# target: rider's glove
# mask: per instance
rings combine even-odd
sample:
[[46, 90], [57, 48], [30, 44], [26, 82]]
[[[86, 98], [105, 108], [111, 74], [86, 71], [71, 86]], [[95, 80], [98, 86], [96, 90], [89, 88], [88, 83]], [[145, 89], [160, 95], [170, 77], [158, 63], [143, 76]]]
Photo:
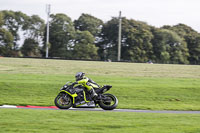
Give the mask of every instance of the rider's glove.
[[74, 85], [79, 83], [75, 82], [71, 84], [73, 85], [71, 86], [75, 86]]

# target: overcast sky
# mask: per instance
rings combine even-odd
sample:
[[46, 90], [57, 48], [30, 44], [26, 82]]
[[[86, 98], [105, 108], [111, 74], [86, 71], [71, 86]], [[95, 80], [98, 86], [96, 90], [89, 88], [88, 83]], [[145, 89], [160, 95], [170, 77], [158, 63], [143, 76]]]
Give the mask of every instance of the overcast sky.
[[113, 17], [117, 17], [120, 11], [122, 11], [122, 16], [123, 16], [129, 19], [133, 19], [142, 21], [146, 22], [151, 25], [158, 27], [165, 25], [175, 25], [179, 23], [185, 24], [191, 27], [200, 33], [200, 0], [0, 0], [0, 10], [6, 10], [21, 11], [27, 15], [31, 15], [35, 14], [46, 20], [46, 15], [45, 8], [46, 4], [51, 4], [51, 13], [55, 14], [58, 13], [64, 13], [70, 17], [74, 20], [78, 18], [82, 13], [87, 13], [96, 17], [104, 21], [105, 22], [109, 20]]

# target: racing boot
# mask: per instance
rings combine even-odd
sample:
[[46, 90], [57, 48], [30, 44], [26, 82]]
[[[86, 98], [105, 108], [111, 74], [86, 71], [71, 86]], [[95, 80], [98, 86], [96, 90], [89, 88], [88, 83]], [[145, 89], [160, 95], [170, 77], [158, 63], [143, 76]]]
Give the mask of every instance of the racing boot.
[[98, 96], [94, 89], [92, 88], [89, 92], [93, 100], [97, 100], [96, 99]]

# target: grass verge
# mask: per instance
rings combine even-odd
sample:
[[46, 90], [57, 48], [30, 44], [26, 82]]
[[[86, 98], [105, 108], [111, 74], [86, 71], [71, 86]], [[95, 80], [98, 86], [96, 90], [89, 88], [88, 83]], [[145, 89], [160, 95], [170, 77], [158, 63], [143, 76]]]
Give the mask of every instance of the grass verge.
[[175, 133], [199, 133], [200, 131], [199, 123], [200, 123], [200, 114], [172, 114], [138, 113], [114, 112], [104, 111], [106, 112], [94, 112], [82, 111], [50, 110], [46, 110], [12, 109], [0, 109], [1, 118], [0, 121], [0, 132], [5, 133], [20, 133], [24, 132], [29, 133], [56, 133], [54, 132], [62, 133], [66, 132], [83, 133], [103, 133], [101, 132], [118, 133], [124, 132], [133, 133]]
[[54, 105], [53, 101], [59, 91], [59, 88], [67, 81], [74, 81], [74, 74], [78, 71], [84, 71], [94, 80], [101, 85], [106, 84], [112, 85], [114, 87], [107, 93], [111, 93], [117, 96], [119, 100], [119, 104], [118, 108], [145, 109], [158, 110], [200, 110], [200, 66], [182, 65], [137, 64], [133, 63], [116, 63], [100, 62], [78, 61], [56, 60], [32, 59], [4, 58], [0, 58], [0, 105], [4, 104], [25, 105], [42, 105], [46, 106], [50, 105]]

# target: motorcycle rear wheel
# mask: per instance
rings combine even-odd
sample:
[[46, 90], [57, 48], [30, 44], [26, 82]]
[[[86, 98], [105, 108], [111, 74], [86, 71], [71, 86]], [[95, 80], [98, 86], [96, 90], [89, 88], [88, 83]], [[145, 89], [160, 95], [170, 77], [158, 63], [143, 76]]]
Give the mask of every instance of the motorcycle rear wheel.
[[72, 106], [73, 102], [72, 104], [72, 99], [69, 95], [64, 93], [62, 93], [58, 94], [59, 95], [55, 98], [54, 102], [57, 107], [61, 109], [68, 109]]
[[112, 110], [116, 108], [118, 104], [118, 100], [117, 97], [111, 94], [110, 94], [106, 93], [108, 94], [103, 94], [103, 96], [107, 97], [105, 98], [109, 100], [101, 100], [99, 103], [99, 105], [102, 109], [107, 110]]

